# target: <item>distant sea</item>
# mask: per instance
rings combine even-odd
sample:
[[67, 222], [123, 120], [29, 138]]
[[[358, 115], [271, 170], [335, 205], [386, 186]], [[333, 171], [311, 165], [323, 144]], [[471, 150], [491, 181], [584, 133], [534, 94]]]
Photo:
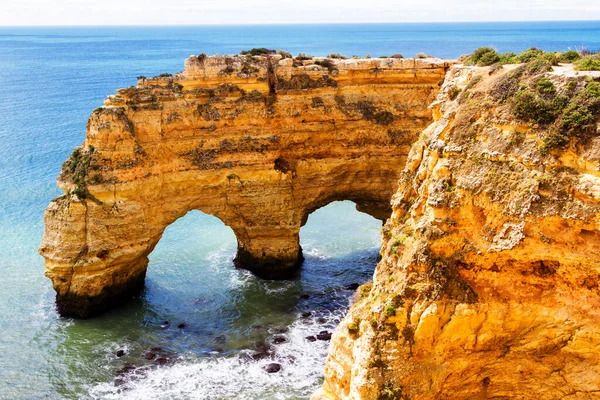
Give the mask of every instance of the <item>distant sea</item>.
[[[356, 211], [350, 202], [333, 203], [313, 213], [300, 235], [306, 258], [300, 278], [290, 282], [265, 282], [232, 267], [236, 244], [232, 231], [215, 218], [193, 211], [169, 227], [152, 255], [144, 295], [121, 309], [84, 322], [60, 318], [54, 310], [54, 293], [48, 279], [43, 276], [43, 260], [36, 252], [43, 233], [43, 211], [51, 199], [61, 194], [54, 181], [71, 150], [83, 142], [88, 115], [118, 88], [136, 84], [136, 76], [182, 71], [184, 59], [192, 54], [230, 54], [254, 47], [265, 47], [322, 56], [332, 53], [375, 57], [400, 53], [409, 58], [420, 52], [440, 57], [455, 58], [485, 44], [503, 52], [518, 52], [531, 47], [553, 50], [583, 49], [600, 50], [600, 22], [570, 22], [291, 25], [237, 26], [22, 28], [0, 27], [0, 399], [60, 399], [64, 398], [139, 399], [306, 399], [321, 383], [328, 342], [309, 342], [304, 338], [324, 330], [332, 331], [347, 309], [352, 292], [346, 286], [370, 280], [377, 261], [380, 222]], [[283, 336], [286, 342], [275, 346], [273, 358], [254, 360], [248, 356], [271, 346], [275, 336]], [[261, 367], [274, 360], [282, 365], [280, 373], [266, 374]], [[157, 354], [153, 361], [144, 357], [150, 350]], [[164, 365], [155, 364], [158, 357], [170, 360]], [[125, 355], [117, 358], [116, 351], [123, 350]]]

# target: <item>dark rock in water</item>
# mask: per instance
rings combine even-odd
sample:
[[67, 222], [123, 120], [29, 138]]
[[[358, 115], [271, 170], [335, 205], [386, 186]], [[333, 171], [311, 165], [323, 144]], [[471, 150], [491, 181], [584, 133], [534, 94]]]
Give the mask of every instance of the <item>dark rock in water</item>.
[[315, 336], [311, 335], [309, 336], [307, 336], [306, 339], [311, 342], [314, 342], [318, 339]]
[[117, 351], [116, 351], [115, 355], [120, 358], [121, 357], [125, 355], [125, 351], [121, 349]]
[[269, 357], [271, 353], [267, 352], [256, 352], [248, 357], [255, 361], [264, 359]]
[[153, 352], [147, 352], [145, 355], [145, 359], [147, 360], [151, 360], [155, 358], [156, 354]]
[[225, 335], [220, 335], [216, 337], [215, 336], [215, 341], [218, 343], [222, 344], [226, 342], [226, 338]]
[[311, 312], [304, 312], [300, 315], [304, 318], [307, 318], [313, 315], [312, 314]]
[[357, 287], [361, 286], [357, 283], [352, 283], [346, 286], [345, 287], [346, 290], [355, 290], [359, 288]]
[[321, 317], [316, 320], [316, 321], [321, 324], [323, 324], [327, 323], [327, 319], [323, 317]]
[[156, 359], [155, 364], [160, 365], [164, 365], [168, 364], [170, 360], [168, 358], [164, 357], [160, 357]]
[[276, 330], [279, 333], [287, 333], [289, 330], [289, 328], [285, 327], [284, 328], [280, 328]]
[[332, 335], [330, 332], [326, 331], [321, 331], [320, 333], [316, 335], [317, 339], [320, 340], [326, 341], [330, 340]]
[[266, 372], [271, 373], [275, 373], [281, 370], [281, 365], [277, 363], [270, 363], [263, 367], [263, 368]]
[[301, 299], [305, 300], [310, 298], [311, 297], [307, 294], [302, 294], [301, 296], [300, 294], [300, 299]]
[[275, 344], [279, 344], [287, 342], [287, 339], [285, 337], [281, 336], [275, 336], [274, 338], [273, 336], [272, 343]]
[[186, 327], [185, 323], [181, 323], [176, 326], [180, 329], [182, 329]]
[[165, 321], [160, 325], [161, 329], [162, 327], [163, 329], [168, 327], [169, 325], [169, 321]]
[[271, 346], [262, 341], [256, 341], [255, 344], [256, 351], [261, 352], [270, 352], [271, 350]]
[[123, 375], [128, 373], [136, 369], [136, 366], [133, 364], [129, 363], [125, 363], [123, 367], [118, 371], [118, 375]]

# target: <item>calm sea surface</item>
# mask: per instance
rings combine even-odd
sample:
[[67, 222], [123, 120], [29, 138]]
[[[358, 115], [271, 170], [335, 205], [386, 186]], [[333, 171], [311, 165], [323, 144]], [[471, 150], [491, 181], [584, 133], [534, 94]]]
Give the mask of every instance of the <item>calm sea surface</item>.
[[[43, 273], [43, 259], [36, 253], [43, 231], [43, 210], [51, 199], [61, 194], [54, 182], [63, 161], [84, 139], [87, 117], [115, 89], [135, 84], [137, 76], [181, 71], [184, 59], [191, 54], [226, 54], [261, 46], [316, 55], [338, 52], [347, 55], [376, 56], [400, 53], [409, 58], [420, 52], [453, 59], [485, 44], [514, 53], [532, 47], [554, 50], [581, 49], [600, 50], [600, 22], [530, 23], [400, 24], [192, 27], [0, 28], [0, 399], [120, 398], [135, 399], [305, 399], [320, 385], [328, 343], [305, 341], [305, 336], [333, 329], [347, 308], [352, 291], [344, 289], [348, 284], [369, 281], [377, 261], [380, 222], [357, 212], [349, 202], [334, 203], [313, 213], [300, 235], [306, 258], [299, 280], [288, 282], [264, 282], [231, 266], [236, 246], [233, 232], [212, 216], [193, 211], [169, 227], [151, 257], [144, 296], [119, 310], [85, 322], [59, 318], [54, 309], [54, 293]], [[271, 344], [275, 336], [283, 336], [287, 342], [277, 345], [274, 360], [284, 365], [278, 374], [266, 374], [261, 367], [272, 360], [252, 360], [248, 355]], [[163, 366], [143, 356], [158, 346], [157, 356], [174, 360]], [[116, 357], [117, 350], [124, 350], [124, 357]]]

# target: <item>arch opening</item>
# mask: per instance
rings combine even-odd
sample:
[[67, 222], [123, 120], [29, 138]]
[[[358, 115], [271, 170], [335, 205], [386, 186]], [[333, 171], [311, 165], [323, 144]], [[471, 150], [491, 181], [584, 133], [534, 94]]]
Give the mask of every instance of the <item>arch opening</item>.
[[300, 241], [305, 260], [302, 267], [301, 274], [306, 275], [316, 275], [327, 285], [335, 287], [354, 287], [371, 279], [376, 265], [379, 259], [379, 250], [381, 243], [381, 221], [359, 210], [355, 202], [347, 200], [330, 202], [314, 211], [307, 217], [307, 221], [300, 231]]
[[[146, 278], [146, 287], [151, 288], [157, 285], [167, 285], [164, 281], [168, 282], [169, 289], [177, 293], [193, 289], [194, 285], [207, 284], [219, 277], [218, 272], [225, 267], [231, 269], [232, 263], [237, 247], [237, 240], [234, 231], [217, 217], [198, 210], [191, 210], [165, 228], [157, 244], [149, 255], [149, 263]], [[199, 276], [201, 270], [204, 274]]]

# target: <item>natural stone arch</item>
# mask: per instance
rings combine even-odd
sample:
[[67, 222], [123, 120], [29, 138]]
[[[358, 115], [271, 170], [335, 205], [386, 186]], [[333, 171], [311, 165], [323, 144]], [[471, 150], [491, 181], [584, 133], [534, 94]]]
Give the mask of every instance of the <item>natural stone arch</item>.
[[336, 71], [315, 65], [299, 68], [287, 60], [260, 58], [250, 76], [239, 61], [218, 57], [199, 60], [193, 56], [186, 63], [186, 72], [175, 77], [141, 80], [137, 88], [121, 89], [90, 116], [85, 142], [65, 163], [57, 184], [67, 193], [49, 204], [45, 217], [46, 229], [40, 252], [46, 259], [46, 275], [52, 279], [60, 312], [65, 315], [88, 317], [114, 306], [141, 290], [150, 254], [165, 228], [193, 208], [217, 217], [233, 230], [239, 243], [235, 265], [249, 269], [264, 278], [289, 278], [302, 259], [298, 232], [311, 211], [335, 200], [353, 200], [360, 209], [384, 221], [391, 212], [389, 202], [412, 142], [432, 118], [428, 105], [437, 91], [449, 64], [441, 60], [363, 60], [337, 61]]

